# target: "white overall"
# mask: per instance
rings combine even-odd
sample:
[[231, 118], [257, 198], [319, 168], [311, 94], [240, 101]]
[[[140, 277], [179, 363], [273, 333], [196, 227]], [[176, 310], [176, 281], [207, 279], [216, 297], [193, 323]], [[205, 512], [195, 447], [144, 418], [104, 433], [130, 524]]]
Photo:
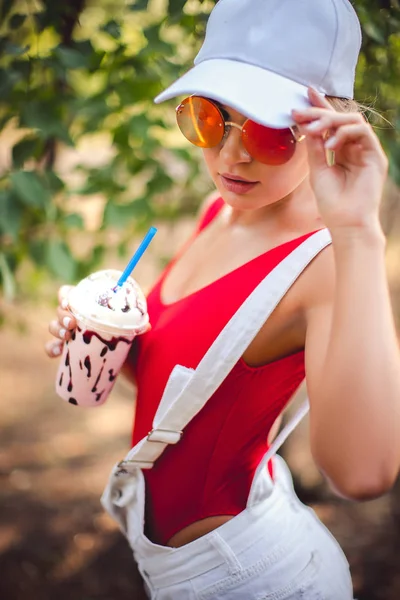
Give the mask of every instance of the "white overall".
[[[188, 422], [198, 413], [222, 382], [295, 280], [318, 253], [331, 242], [328, 230], [321, 230], [308, 238], [266, 276], [246, 300], [224, 328], [194, 371], [177, 364], [171, 373], [154, 419], [152, 431], [131, 449], [123, 461], [115, 465], [102, 498], [103, 506], [117, 522], [130, 544], [150, 598], [160, 600], [203, 600], [207, 599], [258, 600], [352, 600], [352, 586], [347, 560], [336, 541], [311, 510], [300, 502], [294, 492], [290, 473], [282, 458], [276, 455], [276, 451], [308, 410], [308, 400], [277, 437], [259, 464], [253, 479], [246, 507], [241, 513], [210, 533], [179, 548], [172, 548], [154, 544], [144, 535], [145, 485], [142, 469], [150, 468], [168, 445], [178, 443]], [[270, 476], [266, 464], [272, 457], [274, 468], [274, 481]]]

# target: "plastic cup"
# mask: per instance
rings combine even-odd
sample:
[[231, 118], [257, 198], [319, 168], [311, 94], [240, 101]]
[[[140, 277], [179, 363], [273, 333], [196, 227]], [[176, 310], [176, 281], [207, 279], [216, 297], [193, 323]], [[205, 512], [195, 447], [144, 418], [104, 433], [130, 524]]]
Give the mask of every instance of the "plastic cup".
[[107, 399], [134, 340], [137, 335], [147, 330], [148, 320], [146, 301], [137, 283], [130, 277], [126, 284], [131, 287], [130, 301], [136, 302], [136, 307], [126, 312], [119, 309], [111, 310], [98, 304], [96, 300], [103, 285], [104, 291], [111, 290], [120, 275], [120, 271], [106, 270], [95, 273], [83, 280], [72, 291], [69, 297], [69, 309], [77, 321], [77, 326], [72, 335], [72, 339], [65, 342], [56, 378], [56, 392], [64, 400], [74, 405], [93, 407], [102, 405]]

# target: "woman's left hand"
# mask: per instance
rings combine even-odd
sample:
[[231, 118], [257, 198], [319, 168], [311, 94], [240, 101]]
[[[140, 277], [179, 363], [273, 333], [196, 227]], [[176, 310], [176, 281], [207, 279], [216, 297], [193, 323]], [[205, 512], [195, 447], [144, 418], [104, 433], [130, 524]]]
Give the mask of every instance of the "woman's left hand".
[[[325, 98], [310, 87], [308, 96], [313, 107], [300, 111], [293, 111], [292, 115], [300, 132], [306, 136], [310, 168], [310, 180], [317, 200], [320, 213], [324, 223], [331, 231], [346, 228], [355, 229], [379, 225], [379, 208], [388, 168], [388, 160], [372, 128], [359, 113], [348, 113], [336, 112]], [[335, 152], [335, 165], [328, 166], [326, 156], [327, 149]]]

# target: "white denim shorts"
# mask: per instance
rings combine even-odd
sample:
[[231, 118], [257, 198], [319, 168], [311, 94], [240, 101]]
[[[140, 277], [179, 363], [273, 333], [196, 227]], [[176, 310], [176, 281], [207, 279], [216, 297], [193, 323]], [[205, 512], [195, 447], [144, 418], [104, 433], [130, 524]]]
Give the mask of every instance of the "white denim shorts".
[[154, 544], [144, 535], [144, 480], [142, 471], [138, 470], [136, 474], [134, 501], [128, 504], [125, 516], [126, 528], [124, 532], [131, 546], [149, 598], [153, 600], [301, 600], [353, 600], [352, 585], [348, 562], [337, 542], [311, 509], [302, 503], [295, 494], [289, 469], [281, 457], [274, 456], [274, 483], [272, 487], [268, 470], [264, 469], [257, 483], [256, 501], [249, 503], [244, 511], [212, 532], [179, 548], [172, 548]]

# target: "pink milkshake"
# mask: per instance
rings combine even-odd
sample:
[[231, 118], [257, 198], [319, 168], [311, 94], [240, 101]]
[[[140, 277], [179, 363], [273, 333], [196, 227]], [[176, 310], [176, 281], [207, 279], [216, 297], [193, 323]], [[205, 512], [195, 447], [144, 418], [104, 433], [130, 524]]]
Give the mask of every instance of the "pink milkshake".
[[99, 406], [105, 402], [114, 384], [116, 378], [125, 360], [135, 336], [145, 332], [149, 323], [146, 300], [140, 288], [134, 279], [130, 277], [120, 286], [116, 286], [122, 272], [110, 269], [96, 272], [84, 279], [72, 290], [68, 297], [69, 309], [77, 321], [77, 326], [70, 341], [65, 342], [56, 379], [56, 392], [63, 399], [75, 405], [92, 407]]

